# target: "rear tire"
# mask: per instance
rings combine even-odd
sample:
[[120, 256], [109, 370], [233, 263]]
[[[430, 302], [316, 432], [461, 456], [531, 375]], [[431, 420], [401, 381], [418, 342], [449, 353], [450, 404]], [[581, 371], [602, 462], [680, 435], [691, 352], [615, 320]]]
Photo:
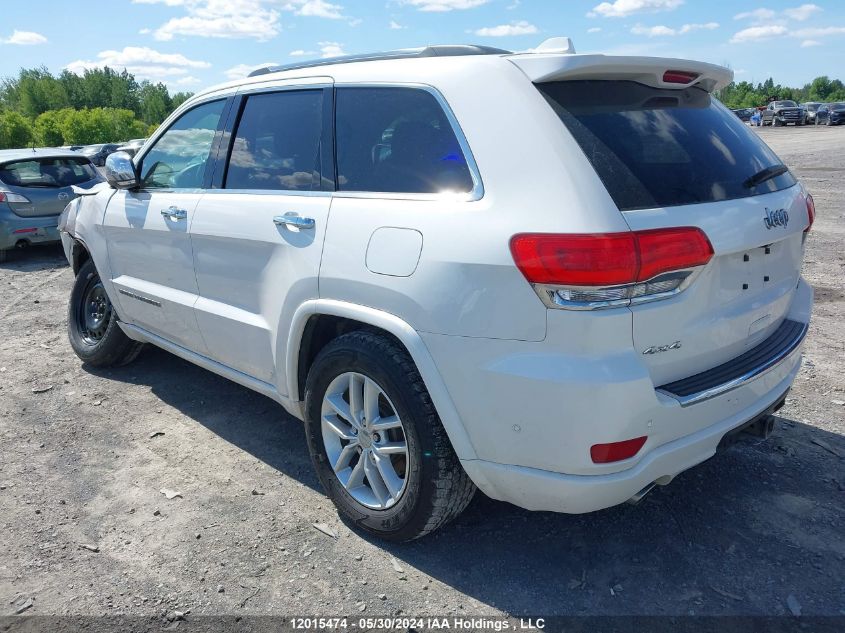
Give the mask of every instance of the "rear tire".
[[68, 310], [68, 335], [71, 346], [78, 357], [84, 362], [97, 367], [122, 366], [134, 360], [141, 351], [143, 344], [129, 339], [119, 327], [118, 318], [105, 291], [93, 261], [89, 259], [83, 264], [76, 278], [71, 294]]
[[[320, 352], [309, 372], [306, 385], [306, 435], [311, 457], [319, 479], [342, 516], [365, 531], [391, 541], [411, 541], [439, 528], [458, 515], [472, 499], [476, 488], [461, 466], [420, 375], [407, 351], [395, 341], [381, 334], [358, 331], [339, 336]], [[386, 456], [385, 442], [392, 447]], [[380, 430], [389, 423], [391, 430]]]

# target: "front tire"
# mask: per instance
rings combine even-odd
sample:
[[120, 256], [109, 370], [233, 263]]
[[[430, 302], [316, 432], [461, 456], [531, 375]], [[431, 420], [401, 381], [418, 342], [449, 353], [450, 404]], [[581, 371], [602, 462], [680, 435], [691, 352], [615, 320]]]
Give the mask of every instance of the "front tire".
[[472, 499], [476, 488], [461, 466], [442, 425], [424, 383], [407, 351], [395, 341], [381, 334], [357, 331], [337, 337], [320, 352], [309, 372], [306, 384], [306, 435], [311, 457], [319, 479], [342, 516], [367, 532], [390, 541], [409, 541], [425, 535], [456, 517]]
[[127, 364], [136, 358], [143, 345], [128, 338], [119, 327], [117, 315], [112, 306], [93, 261], [90, 259], [83, 264], [76, 278], [71, 294], [68, 310], [68, 335], [71, 346], [78, 357], [84, 362], [97, 367], [119, 366]]

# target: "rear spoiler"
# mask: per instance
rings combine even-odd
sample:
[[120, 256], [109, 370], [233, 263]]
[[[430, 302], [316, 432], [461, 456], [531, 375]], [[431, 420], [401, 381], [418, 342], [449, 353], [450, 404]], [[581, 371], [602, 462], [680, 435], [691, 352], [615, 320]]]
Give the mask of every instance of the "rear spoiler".
[[729, 84], [733, 79], [733, 71], [724, 67], [706, 63], [672, 58], [617, 56], [610, 56], [599, 54], [564, 54], [523, 53], [507, 56], [534, 84], [556, 81], [593, 79], [600, 80], [628, 80], [663, 89], [680, 89], [696, 86], [710, 92]]

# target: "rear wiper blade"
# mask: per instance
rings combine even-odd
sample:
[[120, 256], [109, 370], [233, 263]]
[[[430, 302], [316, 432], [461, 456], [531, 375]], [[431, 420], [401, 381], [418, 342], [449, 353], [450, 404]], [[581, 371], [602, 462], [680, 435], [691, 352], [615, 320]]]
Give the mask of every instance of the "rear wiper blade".
[[788, 167], [784, 165], [778, 165], [767, 167], [750, 177], [743, 182], [743, 186], [746, 188], [752, 188], [769, 180], [777, 177], [789, 171]]

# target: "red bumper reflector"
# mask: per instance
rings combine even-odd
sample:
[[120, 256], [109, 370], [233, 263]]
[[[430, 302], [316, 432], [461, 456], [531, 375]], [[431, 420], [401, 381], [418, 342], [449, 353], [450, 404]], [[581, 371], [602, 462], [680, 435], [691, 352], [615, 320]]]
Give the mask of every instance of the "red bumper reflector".
[[647, 436], [640, 437], [618, 442], [593, 445], [590, 450], [591, 458], [594, 463], [607, 463], [619, 461], [627, 459], [637, 454], [647, 440]]
[[39, 230], [36, 228], [23, 228], [25, 229], [20, 229], [13, 231], [13, 234], [20, 234], [35, 233]]

